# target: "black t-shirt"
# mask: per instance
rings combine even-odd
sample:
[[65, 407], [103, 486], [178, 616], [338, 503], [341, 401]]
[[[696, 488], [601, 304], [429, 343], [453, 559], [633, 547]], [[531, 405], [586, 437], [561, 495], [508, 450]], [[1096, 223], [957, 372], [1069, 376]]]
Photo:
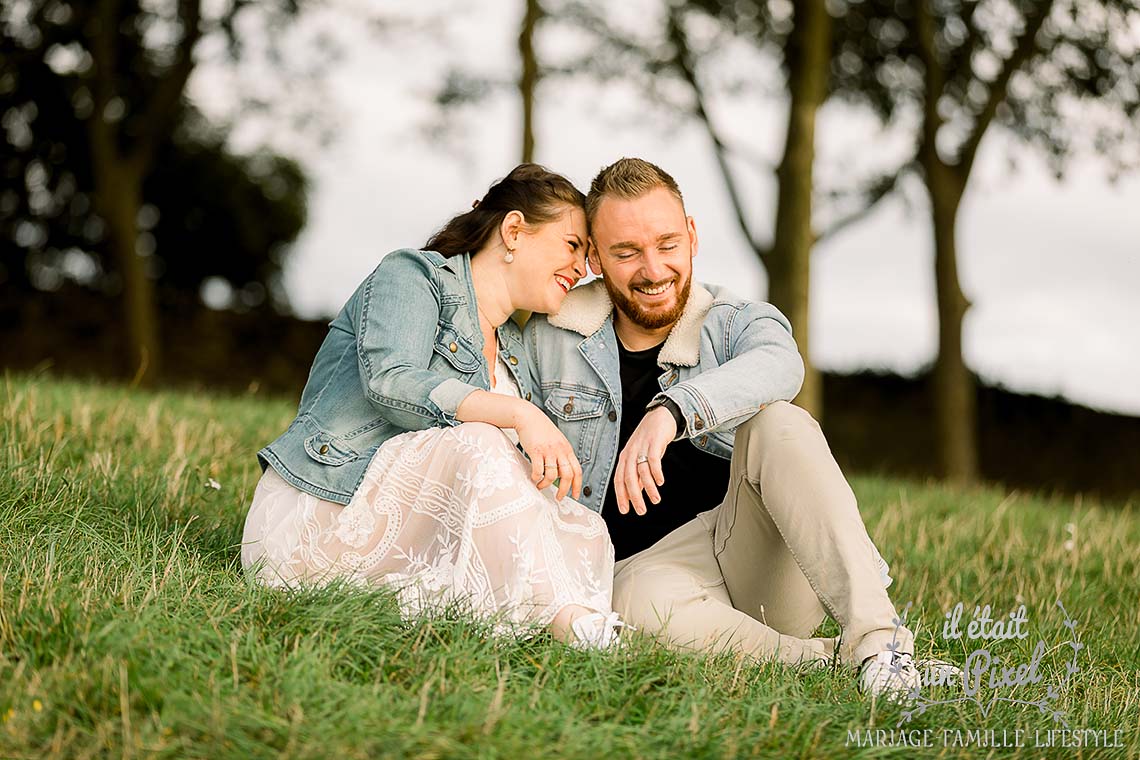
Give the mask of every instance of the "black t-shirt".
[[[642, 491], [647, 513], [641, 517], [631, 509], [625, 516], [618, 511], [612, 472], [610, 477], [602, 510], [615, 550], [615, 559], [621, 560], [651, 546], [673, 530], [694, 518], [699, 513], [713, 508], [720, 504], [727, 490], [730, 466], [729, 461], [700, 450], [685, 438], [669, 444], [661, 462], [665, 483], [658, 488], [662, 501], [655, 506]], [[656, 362], [661, 345], [641, 351], [628, 351], [618, 340], [623, 413], [619, 425], [619, 455], [646, 412], [646, 407], [660, 391], [657, 379], [661, 372]]]

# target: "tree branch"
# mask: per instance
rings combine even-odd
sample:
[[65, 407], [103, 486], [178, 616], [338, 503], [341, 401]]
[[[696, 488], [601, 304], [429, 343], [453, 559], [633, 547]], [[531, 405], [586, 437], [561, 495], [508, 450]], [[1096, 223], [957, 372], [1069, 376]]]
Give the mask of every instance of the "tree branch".
[[877, 179], [870, 183], [864, 191], [865, 197], [864, 205], [859, 209], [840, 218], [825, 229], [814, 234], [813, 239], [813, 244], [830, 238], [867, 217], [877, 207], [880, 202], [891, 195], [897, 188], [902, 177], [915, 168], [915, 160], [912, 158], [892, 172], [882, 174]]
[[178, 45], [174, 61], [159, 81], [155, 92], [141, 117], [139, 138], [135, 149], [128, 159], [135, 169], [140, 171], [151, 162], [159, 144], [164, 137], [185, 90], [186, 84], [194, 68], [193, 51], [201, 36], [201, 0], [178, 0], [178, 17], [183, 29], [182, 37]]
[[924, 71], [923, 115], [923, 133], [919, 150], [937, 159], [936, 138], [937, 132], [941, 125], [941, 119], [937, 109], [937, 103], [943, 91], [945, 84], [941, 63], [938, 58], [934, 39], [935, 33], [933, 20], [928, 4], [929, 0], [920, 0], [916, 3], [915, 24], [914, 30]]
[[541, 77], [540, 69], [535, 50], [534, 40], [536, 27], [544, 14], [538, 0], [526, 0], [524, 16], [521, 25], [518, 41], [518, 48], [521, 61], [521, 71], [517, 84], [523, 111], [521, 160], [525, 163], [533, 162], [535, 148], [534, 125], [534, 109], [535, 93]]
[[998, 108], [1006, 97], [1009, 81], [1019, 68], [1032, 58], [1037, 49], [1036, 38], [1053, 5], [1053, 0], [1049, 0], [1040, 6], [1035, 14], [1026, 18], [1024, 31], [1018, 40], [1013, 52], [1005, 62], [1001, 71], [993, 83], [989, 85], [989, 97], [981, 112], [976, 115], [974, 127], [970, 135], [964, 143], [959, 154], [958, 169], [964, 176], [968, 176], [982, 140]]
[[694, 94], [696, 115], [705, 127], [707, 133], [713, 143], [715, 156], [724, 180], [737, 221], [750, 246], [766, 266], [771, 253], [770, 247], [763, 245], [753, 233], [744, 210], [743, 200], [728, 161], [728, 148], [713, 124], [704, 100], [704, 92], [696, 77], [695, 66], [686, 36], [676, 10], [670, 10], [668, 22], [668, 34], [676, 49], [676, 53], [674, 62]]

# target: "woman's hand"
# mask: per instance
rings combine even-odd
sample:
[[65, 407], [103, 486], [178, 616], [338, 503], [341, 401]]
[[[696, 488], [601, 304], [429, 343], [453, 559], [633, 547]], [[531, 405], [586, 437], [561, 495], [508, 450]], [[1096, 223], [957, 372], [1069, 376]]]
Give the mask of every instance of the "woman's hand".
[[571, 493], [576, 500], [580, 495], [583, 472], [572, 446], [563, 434], [537, 406], [524, 401], [525, 407], [519, 410], [514, 427], [519, 438], [520, 444], [532, 462], [532, 480], [540, 490], [553, 483], [555, 479], [559, 480], [557, 495], [559, 500]]

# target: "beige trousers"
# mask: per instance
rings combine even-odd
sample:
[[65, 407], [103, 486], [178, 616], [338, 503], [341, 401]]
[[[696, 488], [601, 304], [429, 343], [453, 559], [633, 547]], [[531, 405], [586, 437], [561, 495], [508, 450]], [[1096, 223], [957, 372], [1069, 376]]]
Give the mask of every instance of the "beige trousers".
[[[841, 661], [854, 666], [896, 641], [898, 651], [913, 654], [913, 634], [904, 626], [896, 626], [897, 613], [887, 594], [878, 565], [878, 554], [866, 531], [853, 494], [832, 455], [818, 424], [807, 412], [787, 402], [775, 402], [737, 428], [727, 493], [721, 505], [696, 517], [644, 551], [620, 561], [615, 566], [614, 607], [628, 623], [676, 648], [737, 651], [759, 659], [777, 659], [789, 663], [828, 659], [837, 653]], [[827, 613], [841, 625], [841, 639], [809, 638]]]

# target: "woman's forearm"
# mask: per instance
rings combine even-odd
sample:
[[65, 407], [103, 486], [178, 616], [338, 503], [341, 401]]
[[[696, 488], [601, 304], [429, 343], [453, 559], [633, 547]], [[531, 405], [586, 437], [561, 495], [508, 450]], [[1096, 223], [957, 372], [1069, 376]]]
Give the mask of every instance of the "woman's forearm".
[[528, 415], [541, 412], [531, 403], [521, 399], [481, 390], [476, 390], [468, 395], [457, 408], [456, 419], [462, 422], [485, 422], [500, 428], [518, 428]]

